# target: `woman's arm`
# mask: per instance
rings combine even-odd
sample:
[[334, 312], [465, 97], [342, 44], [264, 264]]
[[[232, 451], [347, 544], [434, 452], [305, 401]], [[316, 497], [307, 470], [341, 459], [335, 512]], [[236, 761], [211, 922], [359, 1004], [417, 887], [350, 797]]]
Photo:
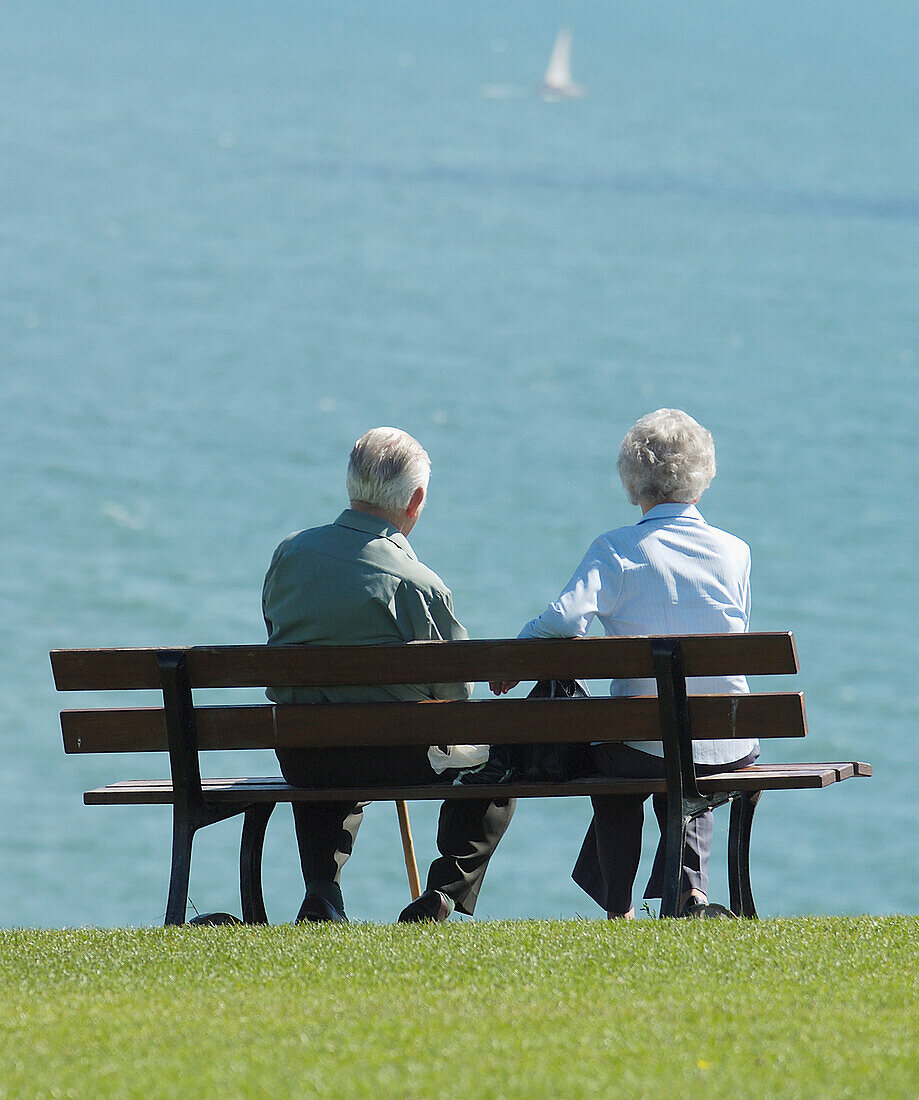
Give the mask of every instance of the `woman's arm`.
[[[591, 546], [555, 602], [550, 603], [542, 614], [528, 622], [519, 633], [519, 638], [572, 638], [586, 635], [593, 619], [598, 613], [601, 588], [605, 585], [609, 570], [604, 560], [608, 555], [602, 554], [603, 540], [598, 538]], [[505, 694], [516, 686], [516, 682], [503, 681], [490, 683], [490, 688], [495, 695]]]

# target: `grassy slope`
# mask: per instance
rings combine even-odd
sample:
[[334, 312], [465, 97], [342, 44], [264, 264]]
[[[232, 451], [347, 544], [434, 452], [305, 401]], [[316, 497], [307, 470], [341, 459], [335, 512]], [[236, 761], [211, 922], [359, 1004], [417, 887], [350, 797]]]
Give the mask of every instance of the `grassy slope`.
[[0, 934], [0, 1096], [183, 1096], [488, 1097], [597, 1096], [916, 1097], [919, 1091], [919, 917], [738, 922], [466, 922], [437, 927], [372, 925], [131, 931], [13, 931]]

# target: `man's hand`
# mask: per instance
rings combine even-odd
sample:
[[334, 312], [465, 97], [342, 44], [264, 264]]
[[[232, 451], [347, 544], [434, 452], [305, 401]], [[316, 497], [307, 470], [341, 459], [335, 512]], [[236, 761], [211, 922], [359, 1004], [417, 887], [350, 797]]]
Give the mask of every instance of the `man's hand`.
[[489, 689], [496, 695], [501, 695], [506, 694], [514, 688], [520, 682], [516, 681], [498, 681], [496, 682], [489, 682]]

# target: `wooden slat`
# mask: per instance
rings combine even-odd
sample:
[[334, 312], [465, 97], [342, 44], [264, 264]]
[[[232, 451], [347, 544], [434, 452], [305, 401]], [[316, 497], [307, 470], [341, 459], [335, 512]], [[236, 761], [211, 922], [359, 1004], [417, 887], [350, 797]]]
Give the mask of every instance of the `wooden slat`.
[[[187, 648], [192, 687], [339, 686], [501, 680], [639, 678], [653, 675], [650, 641], [646, 638], [588, 638], [551, 640], [475, 640], [459, 642], [421, 642], [404, 645], [352, 646], [235, 646]], [[686, 636], [683, 641], [684, 666], [689, 676], [792, 674], [799, 669], [792, 634], [775, 633]], [[160, 687], [155, 649], [106, 649], [98, 650], [55, 650], [50, 655], [58, 690], [125, 690]]]
[[[665, 780], [584, 779], [563, 783], [517, 783], [506, 786], [454, 787], [442, 785], [410, 786], [395, 788], [341, 788], [310, 791], [292, 787], [279, 778], [204, 779], [202, 783], [206, 799], [216, 802], [237, 802], [241, 804], [259, 802], [399, 800], [438, 800], [457, 798], [544, 797], [602, 794], [665, 793]], [[712, 793], [753, 790], [820, 789], [852, 777], [867, 774], [861, 770], [868, 766], [860, 762], [764, 764], [758, 764], [739, 771], [722, 773], [698, 780], [702, 793]], [[86, 792], [83, 800], [87, 805], [172, 804], [172, 783], [167, 780], [121, 782]]]
[[[654, 697], [599, 698], [552, 701], [509, 699], [443, 703], [398, 703], [224, 706], [195, 708], [201, 750], [316, 746], [409, 745], [606, 740], [660, 740], [657, 701]], [[807, 734], [802, 693], [759, 693], [744, 695], [706, 695], [689, 697], [692, 726], [703, 739], [798, 737]], [[66, 753], [148, 751], [167, 750], [165, 719], [161, 708], [66, 710], [60, 713]]]
[[61, 691], [84, 690], [108, 690], [159, 689], [160, 683], [156, 659], [157, 649], [68, 649], [51, 651], [50, 658], [56, 688]]

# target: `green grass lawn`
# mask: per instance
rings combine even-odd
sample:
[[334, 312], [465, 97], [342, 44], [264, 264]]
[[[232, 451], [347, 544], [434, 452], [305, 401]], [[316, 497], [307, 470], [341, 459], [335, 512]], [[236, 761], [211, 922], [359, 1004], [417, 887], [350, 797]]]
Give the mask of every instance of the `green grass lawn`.
[[919, 917], [745, 921], [607, 923], [600, 921], [452, 922], [444, 926], [371, 925], [109, 931], [0, 931], [0, 1097], [582, 1097], [919, 1097]]

